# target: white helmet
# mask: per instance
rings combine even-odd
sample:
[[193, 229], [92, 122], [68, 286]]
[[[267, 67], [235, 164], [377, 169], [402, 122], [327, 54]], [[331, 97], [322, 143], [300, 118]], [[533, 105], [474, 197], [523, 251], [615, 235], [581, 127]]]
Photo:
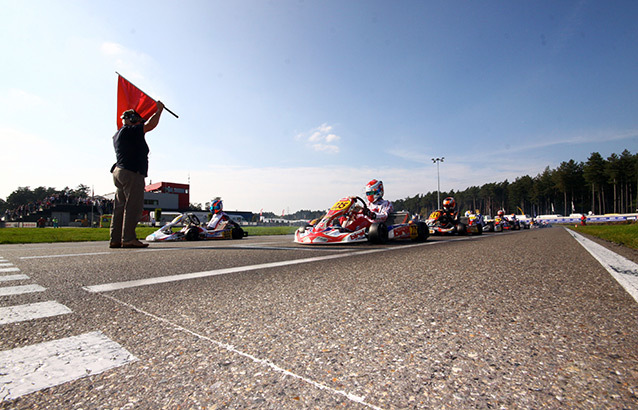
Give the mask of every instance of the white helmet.
[[382, 198], [384, 194], [384, 190], [382, 181], [379, 181], [373, 178], [366, 186], [366, 195], [369, 202], [373, 203]]

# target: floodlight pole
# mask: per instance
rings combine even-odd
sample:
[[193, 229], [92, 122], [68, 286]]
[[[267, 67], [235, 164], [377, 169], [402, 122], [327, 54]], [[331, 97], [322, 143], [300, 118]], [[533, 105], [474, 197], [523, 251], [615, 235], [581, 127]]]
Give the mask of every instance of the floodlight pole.
[[432, 158], [433, 163], [436, 163], [437, 167], [437, 195], [438, 209], [441, 209], [440, 194], [440, 181], [439, 164], [440, 162], [444, 162], [444, 157], [439, 157], [441, 158]]

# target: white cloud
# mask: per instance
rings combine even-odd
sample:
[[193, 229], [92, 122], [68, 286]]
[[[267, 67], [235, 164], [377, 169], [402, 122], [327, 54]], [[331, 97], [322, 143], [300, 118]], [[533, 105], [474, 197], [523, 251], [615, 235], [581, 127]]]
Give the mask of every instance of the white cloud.
[[532, 151], [564, 145], [575, 146], [595, 143], [603, 145], [607, 142], [618, 141], [629, 139], [634, 139], [638, 137], [638, 129], [630, 129], [624, 131], [612, 130], [614, 131], [605, 130], [589, 131], [586, 133], [575, 133], [571, 135], [544, 136], [531, 139], [535, 142], [525, 144], [511, 145], [507, 144], [503, 149], [498, 149], [492, 150], [491, 155], [501, 155], [505, 153], [520, 153]]
[[125, 53], [124, 52], [125, 50], [123, 46], [119, 44], [111, 42], [104, 42], [101, 46], [101, 50], [105, 55], [112, 56], [118, 56]]
[[24, 90], [22, 89], [12, 88], [7, 90], [5, 95], [0, 96], [0, 108], [3, 113], [13, 113], [26, 110], [32, 114], [34, 108], [42, 106], [45, 104], [45, 100], [41, 97]]
[[295, 140], [305, 141], [309, 147], [318, 152], [324, 152], [334, 154], [340, 153], [340, 148], [338, 144], [341, 138], [341, 137], [332, 132], [333, 127], [325, 123], [321, 125], [321, 126], [299, 134], [295, 136]]
[[[143, 80], [147, 77], [144, 73], [152, 72], [157, 65], [154, 61], [152, 57], [145, 53], [130, 49], [118, 43], [108, 41], [101, 43], [100, 50], [105, 57], [110, 60], [112, 64], [118, 72], [130, 81], [134, 82], [139, 80]], [[144, 90], [151, 93], [153, 90]]]
[[339, 152], [339, 147], [335, 145], [327, 144], [313, 144], [312, 147], [315, 151], [322, 152], [335, 153], [335, 154]]
[[325, 137], [326, 142], [336, 142], [340, 140], [340, 137], [335, 134], [330, 134]]

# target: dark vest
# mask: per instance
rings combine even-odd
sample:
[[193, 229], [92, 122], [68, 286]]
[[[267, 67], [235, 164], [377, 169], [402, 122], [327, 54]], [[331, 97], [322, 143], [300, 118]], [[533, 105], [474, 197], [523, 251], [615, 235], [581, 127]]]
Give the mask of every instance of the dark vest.
[[144, 124], [139, 124], [135, 125], [124, 125], [117, 131], [113, 137], [113, 143], [116, 155], [116, 166], [134, 172], [138, 172], [146, 177], [148, 169], [148, 158], [149, 148], [145, 140], [144, 128]]

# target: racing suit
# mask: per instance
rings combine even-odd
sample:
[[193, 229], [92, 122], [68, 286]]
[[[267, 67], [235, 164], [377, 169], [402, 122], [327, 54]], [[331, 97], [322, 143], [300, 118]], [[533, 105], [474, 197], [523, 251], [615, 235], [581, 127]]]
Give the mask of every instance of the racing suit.
[[227, 221], [229, 218], [224, 212], [214, 213], [213, 215], [208, 223], [206, 228], [209, 230], [215, 230], [222, 221]]
[[439, 218], [439, 223], [442, 228], [449, 228], [455, 225], [457, 221], [457, 215], [453, 210], [447, 211], [443, 209], [439, 210], [441, 214]]
[[348, 223], [346, 220], [340, 221], [343, 227], [353, 232], [362, 228], [368, 227], [373, 223], [383, 222], [387, 219], [389, 214], [393, 211], [393, 206], [390, 201], [383, 199], [379, 199], [373, 203], [367, 202], [368, 209], [377, 216], [373, 219], [363, 214], [359, 214], [355, 219]]

